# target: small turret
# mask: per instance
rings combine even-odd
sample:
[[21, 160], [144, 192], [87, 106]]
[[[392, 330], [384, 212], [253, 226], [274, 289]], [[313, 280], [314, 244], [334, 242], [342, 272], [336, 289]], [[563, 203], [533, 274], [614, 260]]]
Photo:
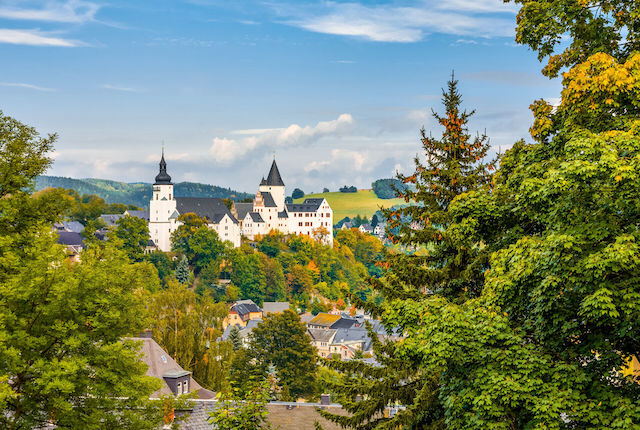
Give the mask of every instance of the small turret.
[[159, 164], [160, 168], [159, 174], [155, 177], [155, 181], [154, 185], [172, 185], [171, 181], [171, 177], [167, 174], [166, 167], [166, 163], [164, 157], [164, 150], [163, 148], [162, 155], [162, 156]]

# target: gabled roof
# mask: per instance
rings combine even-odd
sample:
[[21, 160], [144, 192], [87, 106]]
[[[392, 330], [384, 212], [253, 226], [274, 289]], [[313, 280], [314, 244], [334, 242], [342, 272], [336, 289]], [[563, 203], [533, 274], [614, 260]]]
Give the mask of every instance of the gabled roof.
[[287, 204], [286, 207], [289, 212], [316, 212], [324, 200], [323, 198], [307, 198], [303, 203], [293, 204]]
[[247, 214], [253, 211], [253, 203], [235, 203], [235, 208], [238, 215], [238, 219], [243, 221]]
[[284, 184], [278, 169], [275, 159], [274, 159], [267, 177], [265, 185], [272, 186], [284, 186]]
[[[152, 398], [157, 398], [164, 394], [172, 394], [171, 390], [162, 377], [166, 375], [176, 375], [186, 372], [178, 363], [151, 338], [136, 338], [133, 340], [142, 341], [142, 360], [148, 367], [146, 375], [162, 380], [163, 383], [160, 389], [151, 395]], [[190, 386], [190, 392], [195, 392], [199, 397], [205, 399], [212, 398], [216, 395], [208, 390], [204, 389], [191, 377]]]
[[307, 332], [313, 341], [331, 343], [338, 330], [332, 329], [308, 328]]
[[313, 325], [325, 327], [330, 327], [342, 317], [340, 315], [336, 315], [325, 313], [320, 313], [314, 317], [308, 324]]
[[373, 229], [371, 225], [367, 223], [363, 224], [361, 224], [360, 229], [361, 230], [363, 230], [369, 232], [373, 231]]
[[358, 322], [356, 319], [352, 318], [346, 318], [342, 315], [339, 320], [337, 320], [333, 325], [332, 323], [331, 328], [338, 329], [344, 329], [353, 327]]
[[264, 202], [264, 206], [267, 207], [277, 207], [277, 206], [270, 192], [261, 192]]
[[218, 223], [226, 214], [234, 223], [238, 223], [237, 219], [233, 216], [223, 201], [219, 198], [180, 197], [175, 197], [177, 211], [181, 214], [194, 213], [200, 217], [208, 219], [212, 223]]
[[80, 233], [84, 230], [84, 226], [80, 222], [76, 221], [63, 221], [58, 223], [54, 223], [54, 227], [56, 230], [60, 230], [70, 232]]
[[259, 213], [255, 212], [248, 213], [251, 218], [253, 222], [262, 223], [264, 223], [265, 222]]
[[284, 210], [280, 212], [278, 212], [278, 218], [288, 218], [288, 213]]
[[100, 219], [105, 223], [107, 227], [111, 227], [116, 225], [118, 220], [124, 216], [124, 214], [104, 214], [100, 216]]
[[249, 300], [242, 300], [244, 301], [239, 301], [231, 307], [231, 310], [234, 311], [240, 315], [244, 315], [248, 314], [252, 312], [262, 312], [260, 308], [253, 302]]
[[150, 213], [149, 211], [141, 210], [128, 210], [124, 213], [134, 217], [148, 221], [150, 220]]
[[82, 236], [78, 233], [74, 232], [65, 231], [57, 231], [58, 237], [58, 244], [69, 246], [80, 246], [80, 247], [84, 246], [84, 240]]

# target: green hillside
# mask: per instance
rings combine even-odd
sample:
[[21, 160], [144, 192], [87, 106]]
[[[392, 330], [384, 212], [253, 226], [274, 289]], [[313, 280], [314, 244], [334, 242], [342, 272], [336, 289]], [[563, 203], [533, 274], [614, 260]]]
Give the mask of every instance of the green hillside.
[[[48, 187], [73, 189], [82, 194], [95, 194], [102, 198], [108, 203], [115, 203], [132, 204], [142, 208], [147, 207], [152, 196], [152, 184], [146, 183], [128, 183], [109, 180], [89, 178], [85, 179], [77, 179], [53, 176], [39, 176], [36, 181], [36, 190], [40, 190]], [[206, 197], [229, 198], [236, 200], [242, 200], [246, 198], [253, 198], [252, 194], [237, 191], [212, 185], [188, 182], [182, 182], [174, 185], [174, 192], [177, 197]]]
[[331, 192], [327, 193], [310, 194], [301, 199], [297, 199], [293, 202], [298, 203], [304, 201], [305, 198], [326, 198], [334, 212], [334, 222], [338, 222], [346, 216], [351, 217], [358, 215], [365, 216], [369, 218], [381, 207], [386, 208], [396, 205], [400, 205], [407, 204], [401, 199], [379, 199], [372, 190], [360, 190], [356, 193]]

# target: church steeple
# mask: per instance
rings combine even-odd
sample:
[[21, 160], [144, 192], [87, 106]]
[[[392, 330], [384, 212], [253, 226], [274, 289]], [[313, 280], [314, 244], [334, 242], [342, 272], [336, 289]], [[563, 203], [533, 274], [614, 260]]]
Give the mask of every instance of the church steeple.
[[278, 169], [275, 159], [274, 159], [267, 178], [266, 181], [266, 185], [273, 186], [284, 186], [284, 184]]
[[164, 158], [164, 146], [162, 152], [162, 156], [159, 164], [160, 168], [159, 173], [155, 178], [155, 185], [172, 185], [171, 181], [171, 177], [167, 174], [166, 167], [166, 162]]

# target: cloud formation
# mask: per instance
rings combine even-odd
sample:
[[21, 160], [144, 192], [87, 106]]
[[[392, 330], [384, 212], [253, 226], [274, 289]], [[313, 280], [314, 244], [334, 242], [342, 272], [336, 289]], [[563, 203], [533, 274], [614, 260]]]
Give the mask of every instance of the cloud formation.
[[[19, 20], [27, 20], [53, 22], [68, 23], [82, 23], [94, 20], [95, 15], [101, 7], [98, 4], [79, 0], [69, 0], [67, 1], [46, 1], [42, 7], [29, 7], [31, 4], [35, 6], [34, 2], [22, 1], [5, 2], [0, 8], [0, 18]], [[35, 2], [37, 4], [41, 2]]]
[[273, 150], [309, 144], [324, 137], [342, 135], [354, 121], [350, 114], [341, 114], [336, 120], [318, 122], [315, 126], [301, 126], [293, 124], [285, 128], [248, 130], [237, 130], [232, 134], [244, 135], [248, 136], [240, 139], [231, 139], [224, 137], [215, 137], [209, 151], [214, 160], [220, 163], [228, 164], [251, 151], [257, 150], [263, 152], [271, 149]]
[[50, 36], [37, 30], [25, 30], [3, 29], [0, 28], [0, 43], [3, 43], [19, 45], [40, 46], [59, 47], [72, 47], [87, 46], [85, 43], [75, 40]]
[[54, 89], [37, 86], [32, 84], [24, 83], [2, 82], [0, 82], [0, 86], [9, 87], [13, 87], [22, 88], [40, 91], [49, 92], [55, 91]]
[[516, 9], [511, 5], [504, 5], [501, 0], [452, 0], [445, 2], [437, 0], [422, 0], [418, 5], [404, 6], [393, 4], [381, 4], [370, 6], [355, 2], [345, 3], [329, 2], [320, 7], [316, 5], [307, 8], [280, 4], [276, 10], [285, 19], [285, 23], [314, 32], [353, 37], [379, 42], [418, 42], [431, 33], [439, 33], [459, 36], [488, 37], [513, 36], [513, 14]]

